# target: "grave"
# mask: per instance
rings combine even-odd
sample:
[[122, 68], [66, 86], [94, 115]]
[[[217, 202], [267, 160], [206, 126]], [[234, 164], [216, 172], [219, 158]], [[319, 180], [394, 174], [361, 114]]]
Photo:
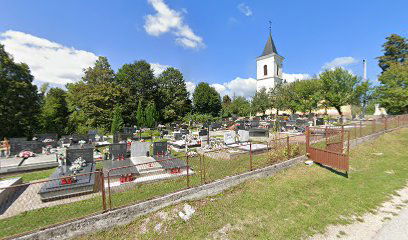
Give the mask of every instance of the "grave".
[[258, 128], [253, 128], [249, 130], [249, 136], [252, 137], [269, 137], [269, 131], [268, 129]]
[[113, 143], [115, 144], [110, 144], [109, 147], [110, 159], [113, 160], [124, 160], [127, 156], [127, 143]]
[[238, 130], [239, 140], [239, 142], [248, 142], [250, 139], [249, 135], [249, 131], [243, 130]]
[[167, 142], [154, 142], [153, 145], [153, 156], [162, 156], [167, 155]]
[[[95, 188], [95, 173], [91, 173], [95, 171], [95, 164], [93, 160], [93, 147], [90, 145], [75, 145], [69, 147], [66, 151], [65, 161], [56, 170], [50, 177], [50, 181], [45, 182], [42, 186], [39, 192], [42, 201], [50, 201], [59, 199], [72, 197], [80, 195], [93, 193]], [[78, 161], [82, 158], [82, 162]], [[75, 165], [77, 168], [73, 169]]]
[[18, 178], [13, 178], [0, 181], [0, 213], [1, 213], [6, 210], [7, 207], [10, 206], [15, 199], [13, 199], [14, 195], [21, 189], [18, 187], [11, 187], [17, 185], [22, 184], [22, 178], [20, 177], [16, 177]]
[[322, 118], [317, 118], [316, 121], [316, 126], [319, 126], [324, 125], [324, 119]]
[[173, 132], [174, 139], [177, 141], [177, 140], [181, 140], [182, 138], [182, 134], [179, 132]]
[[36, 153], [42, 153], [42, 148], [45, 146], [44, 143], [36, 141], [19, 141], [11, 143], [10, 151], [11, 155], [15, 155], [20, 153], [21, 151], [26, 150]]
[[236, 135], [235, 131], [227, 131], [225, 132], [224, 133], [224, 142], [226, 145], [230, 144], [234, 144], [236, 141]]

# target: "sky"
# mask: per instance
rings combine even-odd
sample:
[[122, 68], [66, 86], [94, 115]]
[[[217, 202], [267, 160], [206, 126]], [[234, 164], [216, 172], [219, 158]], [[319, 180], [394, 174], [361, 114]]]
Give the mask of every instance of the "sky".
[[38, 1], [26, 0], [2, 0], [0, 15], [0, 42], [14, 58], [16, 62], [24, 62], [29, 65], [37, 85], [48, 82], [53, 86], [63, 86], [67, 83], [79, 81], [83, 75], [83, 69], [93, 65], [98, 56], [106, 56], [115, 71], [124, 64], [143, 59], [152, 64], [156, 75], [169, 66], [177, 68], [183, 73], [189, 91], [193, 91], [196, 84], [200, 82], [208, 82], [222, 94], [251, 97], [256, 92], [256, 58], [261, 55], [269, 33], [269, 21], [272, 22], [272, 35], [279, 54], [285, 58], [283, 65], [284, 78], [290, 81], [309, 78], [318, 74], [326, 68], [344, 67], [354, 74], [362, 76], [362, 60], [367, 59], [367, 76], [375, 85], [381, 69], [378, 67], [376, 57], [382, 55], [381, 47], [386, 37], [393, 33], [408, 37], [408, 1], [404, 0], [385, 1], [381, 0], [339, 1], [315, 0], [305, 1], [297, 0], [287, 1], [265, 0], [240, 1], [228, 0], [207, 0], [203, 1], [181, 0], [119, 0], [115, 1], [95, 0], [73, 0], [67, 1], [45, 0]]

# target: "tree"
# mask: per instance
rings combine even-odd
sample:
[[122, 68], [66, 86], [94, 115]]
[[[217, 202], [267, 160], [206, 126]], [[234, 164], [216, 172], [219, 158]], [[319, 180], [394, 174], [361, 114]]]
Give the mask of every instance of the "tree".
[[128, 64], [124, 64], [118, 71], [116, 75], [116, 80], [121, 87], [123, 91], [124, 96], [123, 107], [123, 113], [125, 124], [130, 125], [134, 122], [136, 118], [135, 113], [137, 112], [139, 99], [143, 103], [147, 103], [151, 101], [157, 102], [159, 97], [158, 92], [158, 83], [154, 76], [153, 71], [149, 63], [143, 60]]
[[224, 95], [222, 100], [222, 104], [227, 105], [231, 103], [231, 97], [230, 99], [229, 95]]
[[139, 101], [136, 114], [136, 123], [139, 128], [144, 127], [145, 127], [145, 115], [143, 109], [142, 102], [140, 99]]
[[224, 95], [222, 101], [222, 114], [221, 112], [222, 117], [230, 117], [232, 116], [231, 109], [231, 99], [228, 95]]
[[379, 65], [383, 72], [387, 70], [390, 66], [391, 64], [396, 63], [403, 64], [401, 63], [406, 63], [406, 62], [408, 58], [408, 39], [405, 38], [396, 34], [391, 34], [390, 36], [386, 38], [387, 40], [383, 45], [383, 49], [384, 55], [377, 58], [379, 61]]
[[69, 116], [67, 104], [66, 99], [66, 93], [63, 89], [57, 88], [51, 88], [45, 96], [43, 105], [41, 109], [40, 122], [43, 132], [50, 133], [56, 133], [59, 135], [65, 134]]
[[122, 116], [122, 111], [120, 106], [115, 106], [113, 116], [111, 127], [111, 133], [114, 134], [123, 130], [124, 122]]
[[318, 103], [320, 102], [321, 98], [321, 81], [318, 79], [307, 79], [305, 80], [299, 80], [294, 82], [294, 89], [297, 107], [296, 108], [300, 111], [304, 113], [308, 112], [309, 114], [313, 110], [318, 108]]
[[99, 57], [93, 66], [84, 70], [84, 75], [81, 81], [67, 85], [67, 102], [70, 113], [79, 112], [81, 113], [70, 114], [69, 125], [70, 131], [76, 132], [80, 128], [82, 133], [86, 133], [88, 129], [97, 128], [103, 131], [108, 131], [111, 129], [112, 117], [112, 111], [116, 105], [122, 102], [122, 92], [115, 80], [115, 76], [114, 72], [111, 68], [106, 57]]
[[221, 99], [219, 93], [214, 89], [216, 88], [212, 87], [207, 83], [202, 82], [197, 85], [197, 86], [193, 94], [193, 99], [194, 109], [197, 113], [206, 114], [210, 114], [215, 117], [219, 115], [221, 108]]
[[267, 110], [271, 108], [271, 104], [268, 92], [267, 92], [266, 88], [262, 88], [261, 90], [256, 92], [252, 100], [252, 110], [255, 112], [253, 113], [262, 112], [262, 114], [265, 114], [266, 110]]
[[232, 102], [231, 101], [230, 110], [232, 115], [241, 116], [249, 116], [251, 113], [251, 105], [249, 101], [244, 97], [240, 96], [237, 97], [236, 96]]
[[145, 110], [145, 121], [146, 127], [153, 128], [155, 127], [158, 115], [156, 111], [156, 108], [154, 102], [150, 102], [147, 106]]
[[168, 68], [158, 76], [158, 87], [159, 97], [156, 102], [159, 110], [160, 108], [160, 112], [161, 120], [165, 122], [170, 122], [174, 121], [179, 120], [191, 111], [191, 102], [182, 73], [178, 70], [174, 68]]
[[408, 113], [408, 64], [406, 63], [404, 64], [391, 64], [389, 68], [384, 72], [381, 75], [378, 80], [379, 80], [381, 84], [376, 91], [377, 98], [380, 105], [386, 109], [388, 113], [395, 114], [399, 114]]
[[271, 87], [269, 94], [271, 103], [271, 107], [276, 109], [276, 115], [279, 115], [279, 111], [284, 110], [285, 110], [285, 99], [283, 98], [283, 94], [281, 94], [282, 89], [284, 84], [279, 84], [272, 88]]
[[282, 109], [286, 110], [290, 110], [292, 114], [295, 114], [298, 109], [299, 109], [299, 105], [297, 93], [295, 87], [295, 82], [289, 82], [291, 83], [286, 83], [281, 85], [277, 94], [280, 102], [279, 104]]
[[319, 75], [319, 79], [321, 80], [322, 94], [324, 100], [330, 107], [334, 107], [339, 113], [342, 116], [341, 106], [352, 104], [356, 102], [358, 96], [355, 91], [357, 86], [358, 86], [359, 80], [356, 76], [350, 73], [346, 70], [342, 68], [336, 68], [331, 70], [326, 70]]
[[32, 84], [33, 81], [33, 77], [27, 64], [21, 63], [18, 64], [14, 62], [13, 58], [5, 51], [4, 46], [0, 44], [0, 125], [0, 137], [20, 137], [31, 136], [38, 128], [38, 118], [40, 111], [40, 98], [36, 86]]

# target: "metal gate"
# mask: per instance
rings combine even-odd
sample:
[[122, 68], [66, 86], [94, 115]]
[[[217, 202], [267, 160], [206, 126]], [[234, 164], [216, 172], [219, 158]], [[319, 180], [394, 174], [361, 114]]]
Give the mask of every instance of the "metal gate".
[[344, 127], [329, 127], [323, 128], [311, 127], [307, 127], [306, 132], [306, 149], [308, 157], [313, 161], [336, 170], [345, 171], [348, 175], [349, 167], [349, 143], [350, 135], [348, 130], [347, 132], [347, 142], [345, 145], [345, 132]]

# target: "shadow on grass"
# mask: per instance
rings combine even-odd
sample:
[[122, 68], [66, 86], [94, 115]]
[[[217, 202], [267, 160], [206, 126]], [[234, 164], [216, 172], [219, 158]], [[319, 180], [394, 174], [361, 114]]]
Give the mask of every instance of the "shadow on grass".
[[314, 162], [314, 163], [320, 167], [321, 167], [330, 171], [331, 172], [336, 174], [337, 175], [347, 178], [349, 178], [348, 172], [345, 173], [332, 168], [327, 166], [320, 163]]

